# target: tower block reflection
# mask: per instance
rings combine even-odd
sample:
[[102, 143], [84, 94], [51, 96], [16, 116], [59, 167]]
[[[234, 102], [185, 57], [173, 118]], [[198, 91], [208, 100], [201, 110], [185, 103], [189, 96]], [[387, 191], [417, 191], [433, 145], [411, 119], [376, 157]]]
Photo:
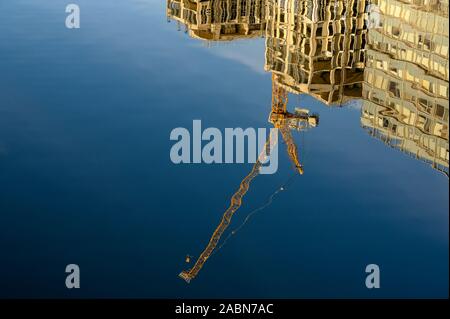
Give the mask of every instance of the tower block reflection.
[[187, 31], [191, 37], [211, 41], [229, 41], [241, 38], [246, 38], [259, 37], [263, 36], [265, 28], [265, 0], [209, 0], [205, 1], [199, 0], [167, 0], [167, 16], [177, 21], [185, 26]]
[[367, 31], [365, 23], [365, 13], [366, 1], [349, 0], [345, 2], [336, 0], [302, 0], [284, 1], [274, 0], [267, 2], [266, 55], [265, 69], [279, 75], [279, 85], [285, 87], [288, 91], [296, 94], [305, 93], [309, 94], [328, 105], [336, 104], [341, 105], [351, 99], [361, 97], [361, 90], [365, 57], [365, 39]]
[[364, 76], [363, 95], [363, 103], [361, 119], [362, 126], [372, 135], [382, 140], [389, 145], [428, 163], [434, 168], [448, 175], [449, 162], [448, 121], [449, 112], [448, 63], [449, 36], [448, 32], [449, 22], [447, 12], [448, 4], [440, 1], [415, 1], [375, 0], [379, 23], [368, 31], [367, 57]]

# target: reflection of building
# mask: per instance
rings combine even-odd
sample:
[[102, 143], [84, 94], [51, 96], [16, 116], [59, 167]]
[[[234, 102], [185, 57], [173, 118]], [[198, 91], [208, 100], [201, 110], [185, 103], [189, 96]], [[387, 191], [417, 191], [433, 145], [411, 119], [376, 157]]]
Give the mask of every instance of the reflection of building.
[[242, 38], [248, 38], [262, 36], [265, 28], [265, 9], [264, 0], [167, 0], [167, 16], [176, 20], [184, 24], [192, 37], [205, 40], [218, 41], [227, 41]]
[[376, 136], [392, 146], [432, 164], [435, 168], [448, 174], [449, 149], [448, 144], [449, 93], [448, 84], [448, 50], [449, 46], [448, 29], [448, 19], [443, 12], [435, 13], [433, 8], [449, 6], [436, 0], [427, 1], [423, 0], [375, 0], [380, 19], [377, 25], [368, 32], [368, 45], [366, 49], [366, 61], [363, 90], [362, 124], [372, 135]]
[[432, 164], [435, 168], [448, 174], [449, 149], [448, 144], [449, 90], [449, 39], [448, 0], [224, 0], [168, 0], [167, 9], [168, 16], [184, 24], [192, 37], [212, 41], [231, 40], [266, 35], [266, 70], [273, 73], [273, 84], [282, 91], [296, 94], [307, 93], [328, 105], [343, 105], [356, 98], [362, 99], [361, 124], [373, 135], [394, 147]]
[[350, 0], [345, 2], [341, 0], [270, 0], [267, 5], [266, 54], [266, 70], [279, 74], [279, 83], [292, 93], [306, 93], [310, 94], [327, 104], [341, 104], [352, 98], [361, 97], [361, 85], [363, 80], [364, 50], [366, 32], [365, 21], [366, 0]]

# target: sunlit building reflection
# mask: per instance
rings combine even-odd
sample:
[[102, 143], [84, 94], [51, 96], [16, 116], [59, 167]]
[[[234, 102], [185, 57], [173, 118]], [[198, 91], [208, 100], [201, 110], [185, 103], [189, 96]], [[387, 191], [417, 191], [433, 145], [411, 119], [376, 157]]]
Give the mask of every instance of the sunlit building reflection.
[[416, 1], [374, 0], [371, 14], [374, 25], [369, 30], [366, 51], [366, 60], [363, 89], [363, 102], [361, 120], [362, 125], [371, 134], [391, 146], [428, 163], [434, 168], [448, 175], [449, 148], [448, 141], [449, 92], [448, 85], [448, 53], [449, 45], [447, 12], [443, 12], [440, 8], [448, 8], [448, 3], [436, 1]]
[[355, 105], [361, 108], [361, 124], [369, 133], [387, 144], [431, 165], [448, 176], [449, 152], [448, 148], [449, 80], [449, 39], [448, 0], [211, 0], [167, 0], [167, 16], [183, 24], [191, 37], [209, 41], [227, 41], [265, 36], [265, 70], [272, 73], [273, 86], [287, 93], [298, 94], [309, 94], [326, 105], [335, 106]]
[[191, 37], [211, 41], [229, 41], [239, 39], [245, 39], [263, 36], [265, 28], [265, 0], [167, 0], [167, 16], [184, 25]]
[[279, 75], [280, 85], [285, 87], [289, 92], [297, 94], [306, 93], [311, 95], [328, 105], [341, 105], [353, 98], [361, 97], [361, 90], [365, 57], [365, 46], [367, 29], [365, 23], [366, 0], [350, 0], [345, 2], [338, 0], [274, 0], [267, 2], [266, 55], [266, 62], [265, 69]]

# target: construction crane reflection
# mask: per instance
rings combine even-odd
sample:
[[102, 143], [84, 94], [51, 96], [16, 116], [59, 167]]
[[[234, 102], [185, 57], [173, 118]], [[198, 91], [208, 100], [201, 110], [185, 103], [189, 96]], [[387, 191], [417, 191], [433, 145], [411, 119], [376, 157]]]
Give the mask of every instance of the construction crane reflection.
[[288, 95], [286, 90], [277, 84], [277, 77], [274, 73], [272, 76], [272, 105], [269, 120], [278, 130], [273, 130], [266, 143], [264, 148], [255, 163], [250, 173], [241, 181], [239, 189], [232, 195], [230, 205], [224, 213], [220, 222], [210, 239], [209, 243], [200, 255], [193, 267], [188, 270], [183, 271], [178, 275], [188, 283], [195, 278], [213, 253], [219, 243], [222, 236], [231, 223], [232, 217], [241, 206], [243, 201], [243, 198], [250, 188], [250, 184], [255, 177], [259, 175], [260, 169], [262, 165], [270, 154], [270, 152], [276, 144], [279, 130], [287, 147], [287, 151], [290, 159], [295, 169], [298, 174], [303, 174], [303, 167], [299, 159], [298, 150], [291, 133], [291, 129], [294, 129], [303, 131], [309, 128], [318, 126], [319, 120], [319, 116], [315, 114], [310, 115], [308, 110], [298, 109], [293, 113], [287, 112]]

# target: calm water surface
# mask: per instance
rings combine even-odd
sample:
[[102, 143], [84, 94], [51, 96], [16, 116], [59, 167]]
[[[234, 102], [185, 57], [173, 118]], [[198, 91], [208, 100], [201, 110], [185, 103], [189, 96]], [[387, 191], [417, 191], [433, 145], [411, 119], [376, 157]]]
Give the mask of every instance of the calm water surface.
[[[65, 29], [65, 2], [46, 0], [0, 1], [0, 276], [0, 297], [287, 297], [291, 298], [342, 297], [448, 297], [448, 64], [430, 71], [418, 62], [408, 64], [400, 59], [386, 59], [376, 41], [386, 44], [392, 37], [400, 48], [402, 39], [394, 29], [391, 36], [369, 29], [364, 50], [365, 67], [354, 62], [346, 77], [351, 85], [338, 81], [333, 94], [314, 91], [314, 84], [327, 84], [331, 73], [319, 74], [311, 80], [296, 76], [277, 62], [287, 56], [279, 48], [276, 17], [266, 16], [268, 23], [252, 21], [257, 27], [251, 32], [223, 29], [209, 33], [176, 15], [182, 4], [169, 4], [159, 0], [98, 1], [76, 0], [81, 8], [81, 30]], [[193, 119], [201, 119], [203, 127], [274, 127], [268, 120], [272, 98], [272, 74], [289, 94], [288, 109], [303, 108], [320, 115], [320, 125], [305, 131], [291, 130], [305, 174], [296, 176], [286, 151], [286, 143], [280, 140], [278, 173], [255, 178], [229, 230], [238, 227], [250, 212], [260, 207], [288, 180], [290, 185], [273, 197], [272, 203], [260, 211], [207, 262], [198, 277], [189, 284], [177, 277], [181, 270], [192, 267], [184, 262], [187, 253], [195, 259], [202, 252], [243, 177], [249, 173], [253, 164], [175, 165], [170, 160], [170, 131], [177, 127], [191, 128]], [[405, 121], [396, 122], [392, 110], [409, 98], [408, 84], [417, 93], [416, 102], [434, 109], [420, 124], [403, 113]], [[443, 47], [441, 54], [448, 57], [448, 37], [435, 30], [431, 46], [426, 35], [419, 41], [421, 54]], [[77, 263], [81, 269], [81, 290], [69, 290], [64, 286], [66, 264]], [[381, 289], [371, 291], [365, 287], [365, 266], [374, 262], [381, 268]], [[374, 77], [381, 71], [398, 80], [382, 89]], [[409, 70], [416, 77], [412, 86], [398, 77], [398, 70]], [[308, 65], [293, 58], [300, 48], [291, 43], [291, 64]], [[383, 92], [391, 96], [387, 105], [378, 101]], [[416, 27], [406, 23], [400, 34]], [[416, 83], [428, 80], [428, 91]], [[435, 53], [437, 63], [447, 60]], [[232, 32], [241, 34], [234, 42]]]

